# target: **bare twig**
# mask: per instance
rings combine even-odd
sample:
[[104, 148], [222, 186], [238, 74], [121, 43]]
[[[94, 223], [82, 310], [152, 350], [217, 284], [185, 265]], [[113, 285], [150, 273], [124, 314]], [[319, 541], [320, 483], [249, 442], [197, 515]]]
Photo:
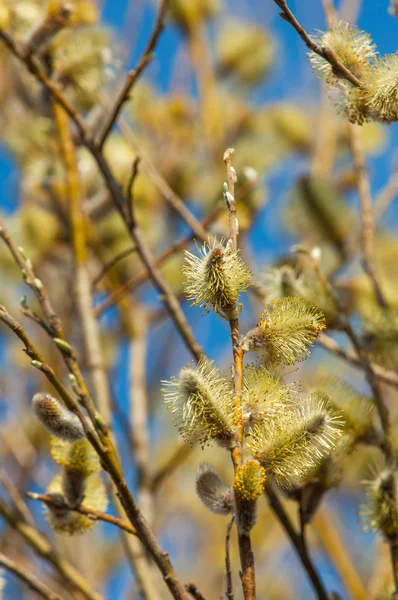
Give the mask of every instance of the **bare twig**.
[[146, 313], [142, 306], [134, 306], [135, 321], [134, 334], [131, 340], [130, 349], [130, 362], [129, 377], [131, 432], [135, 462], [137, 470], [138, 499], [142, 510], [149, 522], [153, 522], [153, 507], [151, 487], [150, 458], [149, 438], [148, 405], [146, 378], [147, 344], [148, 326]]
[[361, 142], [361, 132], [359, 126], [355, 124], [349, 123], [349, 127], [351, 148], [354, 169], [357, 175], [356, 180], [361, 210], [361, 241], [363, 261], [363, 266], [371, 281], [378, 304], [383, 308], [387, 308], [387, 303], [382, 291], [375, 265], [374, 252], [374, 222], [370, 187], [370, 183], [366, 167], [364, 154]]
[[352, 326], [348, 321], [344, 322], [344, 330], [352, 343], [361, 363], [373, 395], [375, 404], [386, 439], [385, 439], [387, 458], [391, 458], [391, 451], [388, 436], [390, 427], [388, 410], [384, 402], [378, 379], [370, 361], [368, 353], [362, 346]]
[[65, 560], [51, 544], [45, 536], [33, 526], [21, 520], [0, 497], [0, 514], [7, 522], [29, 545], [34, 551], [37, 554], [53, 565], [58, 572], [71, 588], [77, 590], [88, 600], [102, 600], [102, 596], [94, 591], [89, 584], [84, 578], [69, 562]]
[[199, 591], [195, 583], [191, 582], [189, 582], [185, 587], [190, 596], [196, 599], [197, 600], [206, 600], [205, 596]]
[[15, 507], [19, 512], [23, 520], [32, 525], [34, 525], [34, 521], [30, 511], [28, 507], [19, 493], [17, 488], [3, 467], [0, 467], [0, 483], [4, 488], [8, 494], [13, 503]]
[[[126, 283], [113, 293], [108, 296], [104, 301], [95, 308], [95, 314], [98, 317], [115, 304], [119, 302], [126, 294], [137, 289], [141, 285], [145, 283], [148, 279], [148, 270], [143, 270], [126, 282]], [[192, 241], [194, 233], [193, 230], [191, 233], [170, 245], [155, 261], [155, 265], [158, 267], [162, 266], [167, 260], [179, 252]], [[222, 211], [222, 207], [217, 207], [207, 218], [202, 221], [202, 226], [206, 227], [212, 223], [219, 215]]]
[[[117, 488], [120, 499], [130, 521], [137, 531], [138, 537], [155, 562], [161, 572], [168, 587], [175, 600], [187, 600], [188, 596], [182, 584], [177, 577], [167, 554], [162, 550], [137, 505], [128, 487], [112, 443], [109, 437], [106, 437], [108, 447], [104, 448], [93, 430], [89, 427], [85, 427], [86, 436], [100, 457], [105, 470], [108, 472]], [[75, 401], [66, 390], [51, 368], [47, 365], [27, 335], [21, 324], [11, 317], [4, 307], [0, 306], [0, 320], [8, 326], [21, 340], [24, 344], [26, 353], [33, 359], [32, 364], [44, 373], [47, 378], [57, 391], [67, 407], [79, 416], [84, 425], [85, 421]]]
[[152, 253], [144, 235], [136, 222], [132, 223], [126, 220], [125, 203], [125, 197], [120, 185], [116, 180], [106, 160], [89, 135], [84, 121], [73, 105], [53, 81], [48, 77], [38, 61], [34, 58], [26, 58], [19, 44], [4, 30], [0, 30], [0, 37], [9, 49], [30, 71], [38, 80], [55, 100], [64, 108], [76, 126], [82, 143], [89, 151], [97, 164], [113, 202], [120, 215], [126, 223], [129, 232], [137, 248], [138, 253], [149, 274], [154, 285], [161, 295], [163, 301], [173, 320], [177, 330], [182, 337], [186, 345], [197, 361], [200, 357], [203, 351], [196, 341], [192, 331], [175, 295], [169, 285], [155, 265]]
[[51, 494], [40, 494], [32, 492], [26, 492], [26, 496], [30, 499], [42, 502], [49, 506], [60, 509], [67, 510], [88, 516], [91, 520], [98, 521], [102, 521], [113, 525], [133, 535], [137, 535], [136, 529], [129, 523], [111, 515], [82, 506], [73, 507], [69, 505], [63, 500]]
[[187, 458], [192, 451], [192, 447], [185, 442], [180, 442], [179, 444], [170, 457], [168, 457], [162, 465], [158, 469], [153, 475], [152, 480], [151, 486], [153, 490], [157, 490], [166, 478], [170, 476], [175, 469]]
[[121, 119], [120, 127], [123, 135], [130, 145], [136, 148], [142, 160], [143, 170], [149, 175], [151, 182], [155, 185], [166, 201], [188, 226], [192, 231], [195, 237], [203, 241], [207, 241], [209, 237], [204, 226], [189, 209], [183, 200], [170, 186], [166, 180], [157, 169], [155, 165], [151, 159], [139, 145], [137, 140], [129, 124], [125, 119]]
[[[318, 342], [324, 349], [347, 362], [349, 364], [354, 367], [364, 369], [363, 365], [357, 355], [350, 351], [346, 350], [338, 345], [338, 344], [334, 339], [327, 335], [322, 333], [318, 338]], [[398, 374], [392, 371], [389, 371], [378, 365], [371, 363], [371, 366], [375, 374], [379, 380], [384, 382], [393, 386], [398, 386]]]
[[62, 600], [61, 596], [52, 591], [33, 574], [23, 566], [18, 564], [7, 557], [4, 554], [0, 553], [0, 565], [14, 574], [25, 583], [26, 583], [28, 587], [47, 600]]
[[225, 558], [226, 580], [226, 596], [227, 600], [234, 600], [233, 588], [231, 567], [230, 556], [230, 537], [235, 517], [233, 516], [230, 521], [227, 527], [226, 537], [225, 544]]
[[169, 0], [162, 0], [160, 6], [152, 33], [135, 69], [129, 72], [123, 87], [107, 117], [102, 131], [98, 139], [98, 148], [101, 150], [126, 101], [129, 99], [129, 95], [134, 85], [144, 70], [153, 58], [152, 53], [157, 43], [164, 26], [164, 22], [168, 6]]
[[271, 487], [267, 487], [266, 492], [270, 505], [291, 541], [296, 552], [310, 580], [318, 599], [319, 600], [328, 600], [329, 597], [324, 587], [317, 571], [306, 548], [303, 544], [301, 536], [297, 533], [282, 505], [276, 493]]
[[92, 279], [91, 286], [93, 287], [97, 286], [104, 276], [119, 262], [125, 258], [136, 252], [136, 247], [131, 247], [117, 254], [114, 258], [104, 265], [97, 275]]
[[380, 192], [376, 198], [374, 204], [374, 218], [376, 222], [380, 221], [383, 216], [388, 209], [391, 204], [398, 194], [398, 171], [395, 165], [393, 172], [390, 177], [386, 184]]

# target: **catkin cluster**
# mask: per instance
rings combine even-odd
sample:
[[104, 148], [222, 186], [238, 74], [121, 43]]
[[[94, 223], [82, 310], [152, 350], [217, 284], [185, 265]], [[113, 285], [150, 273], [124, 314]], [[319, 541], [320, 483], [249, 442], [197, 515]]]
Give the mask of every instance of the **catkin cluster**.
[[[243, 459], [241, 465], [235, 465], [234, 480], [229, 486], [220, 474], [208, 463], [202, 463], [197, 470], [196, 489], [199, 497], [208, 509], [218, 514], [235, 514], [239, 535], [248, 535], [256, 521], [257, 501], [267, 486], [275, 484], [285, 490], [291, 491], [307, 485], [317, 469], [324, 468], [341, 440], [343, 423], [340, 412], [322, 391], [305, 392], [298, 383], [285, 383], [282, 372], [283, 368], [308, 358], [311, 347], [326, 325], [324, 314], [305, 295], [301, 276], [294, 277], [286, 270], [284, 291], [291, 289], [293, 293], [279, 295], [266, 305], [257, 325], [240, 338], [238, 344], [242, 357], [248, 352], [256, 352], [259, 361], [244, 368], [241, 389], [238, 395], [232, 378], [224, 376], [214, 363], [203, 356], [196, 365], [183, 368], [178, 376], [163, 384], [164, 399], [182, 436], [191, 444], [205, 445], [213, 442], [231, 451], [243, 442]], [[242, 307], [239, 303], [240, 294], [247, 289], [251, 274], [238, 251], [230, 240], [205, 244], [196, 255], [186, 251], [183, 269], [186, 296], [195, 305], [211, 307], [222, 317], [235, 323]]]
[[105, 488], [99, 473], [101, 469], [100, 463], [97, 455], [85, 436], [85, 432], [80, 418], [69, 410], [58, 400], [49, 394], [36, 393], [32, 400], [33, 410], [48, 432], [52, 434], [51, 441], [51, 454], [53, 459], [61, 468], [60, 472], [56, 474], [45, 491], [54, 501], [46, 505], [46, 516], [50, 525], [55, 531], [72, 535], [84, 533], [94, 525], [95, 521], [85, 515], [72, 510], [84, 503], [85, 508], [98, 511], [104, 511], [107, 506], [107, 497]]
[[330, 29], [325, 32], [320, 32], [313, 36], [314, 41], [334, 55], [358, 80], [359, 85], [355, 86], [349, 81], [341, 77], [326, 59], [313, 52], [308, 54], [310, 63], [314, 71], [327, 82], [332, 100], [338, 112], [348, 117], [351, 122], [361, 124], [372, 119], [379, 120], [389, 123], [394, 122], [398, 119], [398, 99], [397, 95], [398, 53], [378, 56], [376, 47], [369, 34], [344, 21], [338, 21], [330, 25]]

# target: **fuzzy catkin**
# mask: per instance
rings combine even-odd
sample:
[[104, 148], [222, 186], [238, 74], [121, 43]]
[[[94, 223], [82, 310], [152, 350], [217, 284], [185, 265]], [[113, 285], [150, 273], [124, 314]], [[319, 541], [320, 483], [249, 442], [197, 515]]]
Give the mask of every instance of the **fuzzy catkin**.
[[205, 462], [201, 462], [197, 469], [196, 476], [196, 490], [199, 497], [203, 504], [213, 512], [217, 514], [226, 515], [232, 512], [232, 489], [227, 486], [222, 478], [216, 471], [213, 466]]
[[33, 396], [32, 402], [33, 408], [36, 415], [40, 420], [48, 431], [58, 438], [68, 442], [72, 442], [83, 439], [85, 436], [84, 428], [78, 416], [70, 411], [58, 400], [49, 394], [38, 393]]

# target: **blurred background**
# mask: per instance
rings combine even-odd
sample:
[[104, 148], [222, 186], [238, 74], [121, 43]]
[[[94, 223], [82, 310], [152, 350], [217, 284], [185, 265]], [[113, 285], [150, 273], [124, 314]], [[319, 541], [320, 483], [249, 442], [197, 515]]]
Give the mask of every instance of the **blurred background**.
[[[243, 254], [269, 299], [280, 295], [270, 268], [294, 261], [289, 253], [293, 243], [321, 249], [322, 269], [332, 277], [356, 328], [365, 335], [375, 331], [376, 306], [358, 257], [359, 209], [346, 120], [336, 115], [326, 92], [309, 67], [304, 44], [279, 14], [272, 0], [172, 0], [169, 17], [152, 62], [136, 86], [104, 151], [119, 182], [126, 187], [135, 155], [143, 158], [134, 189], [136, 216], [157, 258], [191, 231], [173, 210], [170, 196], [182, 200], [212, 233], [228, 237], [228, 217], [221, 198], [226, 169], [222, 159], [226, 147], [236, 148], [232, 159], [238, 175], [239, 217]], [[142, 270], [120, 218], [112, 208], [93, 161], [84, 149], [78, 148], [78, 161], [87, 222], [88, 266], [113, 410], [113, 425], [127, 479], [184, 581], [194, 580], [208, 598], [223, 598], [226, 519], [208, 512], [195, 495], [195, 466], [207, 459], [231, 482], [229, 458], [221, 448], [186, 450], [162, 402], [161, 381], [177, 373], [191, 358]], [[73, 273], [65, 189], [50, 109], [22, 67], [0, 46], [0, 212], [17, 244], [23, 246], [45, 286], [86, 371], [87, 364], [73, 292]], [[94, 129], [122, 85], [127, 69], [134, 67], [152, 30], [157, 5], [150, 0], [75, 1], [80, 20], [69, 39], [54, 40], [53, 61], [60, 80]], [[363, 445], [343, 460], [341, 484], [327, 493], [309, 534], [312, 555], [327, 589], [347, 598], [387, 598], [391, 583], [388, 549], [378, 538], [361, 530], [357, 514], [365, 468], [376, 451]], [[21, 494], [29, 490], [43, 493], [56, 469], [50, 456], [48, 436], [29, 409], [33, 393], [48, 390], [41, 374], [31, 368], [18, 340], [0, 327], [0, 493], [11, 502], [3, 484], [10, 477]], [[397, 125], [365, 124], [362, 128], [362, 141], [371, 180], [376, 225], [376, 257], [381, 280], [392, 311], [389, 346], [373, 347], [378, 363], [394, 371], [398, 365], [398, 295], [397, 193], [398, 185]], [[69, 538], [50, 532], [39, 503], [27, 501], [36, 523], [105, 598], [141, 598], [117, 529], [101, 523], [84, 536]], [[314, 593], [284, 533], [267, 506], [265, 498], [260, 500], [258, 524], [253, 532], [259, 598], [308, 600]], [[229, 323], [184, 301], [181, 285], [182, 246], [162, 261], [161, 269], [179, 297], [198, 341], [227, 374], [231, 359]], [[343, 17], [371, 34], [380, 54], [396, 52], [398, 18], [388, 0], [344, 0], [335, 6]], [[308, 383], [326, 372], [338, 376], [364, 395], [369, 393], [362, 373], [318, 347], [307, 362], [287, 372], [287, 378]], [[0, 1], [0, 24], [21, 40], [42, 16], [47, 4], [44, 0]], [[19, 298], [25, 294], [36, 308], [5, 245], [0, 246], [0, 301], [18, 318]], [[288, 4], [308, 32], [325, 29], [325, 4], [320, 0], [292, 1]], [[18, 535], [0, 518], [1, 549], [32, 566], [39, 560]], [[45, 332], [21, 316], [32, 338], [66, 382], [66, 373]], [[242, 332], [254, 326], [263, 307], [260, 298], [246, 293], [241, 320]], [[7, 573], [4, 599], [35, 597]], [[241, 596], [235, 532], [231, 538], [235, 596]], [[62, 589], [55, 570], [40, 560], [40, 573], [57, 589]], [[137, 446], [142, 450], [150, 486], [137, 477]], [[385, 398], [395, 416], [396, 389], [385, 386]], [[138, 395], [148, 409], [143, 423], [133, 409]], [[104, 265], [126, 250], [126, 256], [104, 274]], [[333, 332], [333, 318], [327, 333], [347, 347], [343, 335]], [[288, 499], [286, 508], [295, 520], [297, 506]], [[112, 296], [123, 285], [126, 292]], [[64, 597], [77, 597], [67, 589]]]

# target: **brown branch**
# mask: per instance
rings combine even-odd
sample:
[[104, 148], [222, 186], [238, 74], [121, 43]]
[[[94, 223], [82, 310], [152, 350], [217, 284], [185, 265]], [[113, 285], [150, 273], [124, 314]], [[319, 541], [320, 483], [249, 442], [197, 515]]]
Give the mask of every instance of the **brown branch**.
[[289, 518], [275, 491], [270, 487], [268, 487], [265, 492], [268, 498], [270, 506], [274, 512], [289, 538], [305, 570], [317, 596], [318, 600], [328, 600], [329, 597], [323, 585], [315, 566], [301, 537], [296, 531]]
[[57, 6], [47, 11], [47, 13], [44, 17], [28, 34], [28, 36], [24, 43], [26, 55], [31, 56], [32, 54], [44, 51], [56, 34], [67, 26], [70, 18], [73, 14], [74, 8], [72, 2], [65, 2]]
[[102, 521], [113, 525], [133, 535], [137, 536], [137, 531], [132, 525], [114, 516], [82, 506], [72, 507], [65, 501], [51, 494], [40, 494], [32, 492], [26, 492], [26, 496], [31, 499], [42, 502], [47, 505], [58, 509], [67, 510], [88, 516], [91, 520], [98, 521]]
[[227, 600], [234, 600], [233, 588], [231, 567], [230, 556], [230, 537], [235, 518], [233, 515], [227, 527], [226, 537], [225, 542], [225, 559], [226, 581], [227, 584], [226, 589], [226, 596]]
[[390, 423], [388, 410], [384, 402], [378, 379], [370, 361], [368, 353], [362, 346], [352, 326], [347, 320], [345, 323], [343, 320], [344, 330], [351, 342], [357, 354], [373, 394], [375, 404], [385, 436], [383, 447], [387, 459], [391, 458], [391, 452], [389, 437]]
[[16, 486], [10, 478], [4, 468], [0, 466], [0, 484], [3, 486], [12, 502], [20, 514], [21, 518], [26, 522], [32, 525], [34, 525], [33, 517], [28, 507], [21, 496]]
[[195, 583], [191, 582], [189, 582], [189, 583], [185, 585], [185, 587], [190, 596], [196, 599], [197, 600], [206, 600], [205, 596], [199, 591]]
[[[125, 258], [136, 252], [136, 247], [131, 247], [117, 254], [114, 258], [104, 265], [97, 275], [92, 279], [91, 286], [96, 287], [103, 277], [119, 262]], [[145, 274], [146, 276], [146, 271]], [[96, 313], [96, 309], [95, 310]]]
[[14, 574], [21, 580], [26, 583], [28, 587], [47, 600], [62, 600], [62, 597], [52, 591], [32, 573], [24, 567], [16, 563], [0, 552], [0, 566], [3, 567]]
[[22, 248], [17, 246], [1, 220], [0, 221], [0, 237], [7, 246], [17, 265], [20, 269], [25, 282], [33, 291], [40, 305], [46, 321], [45, 331], [50, 330], [53, 339], [57, 339], [66, 343], [65, 348], [68, 347], [68, 351], [64, 351], [58, 344], [57, 347], [61, 352], [64, 361], [69, 371], [76, 379], [78, 386], [81, 391], [80, 400], [82, 404], [87, 411], [94, 426], [102, 437], [103, 429], [96, 417], [97, 413], [95, 405], [87, 387], [78, 364], [74, 350], [68, 345], [61, 321], [53, 307], [43, 282], [37, 278], [30, 259], [26, 257]]
[[[323, 333], [318, 337], [318, 342], [324, 349], [338, 357], [341, 358], [353, 367], [363, 369], [364, 367], [357, 355], [350, 351], [346, 350], [339, 346], [337, 342], [332, 338]], [[371, 367], [374, 373], [380, 381], [382, 381], [393, 386], [398, 386], [398, 374], [392, 371], [389, 371], [378, 365], [371, 363]]]
[[146, 268], [155, 287], [158, 291], [170, 314], [176, 327], [190, 352], [198, 360], [202, 353], [202, 349], [197, 343], [186, 318], [183, 313], [178, 301], [167, 282], [155, 265], [152, 253], [142, 232], [136, 223], [130, 223], [126, 221], [125, 202], [125, 197], [120, 185], [116, 180], [107, 162], [98, 148], [88, 134], [85, 123], [75, 108], [61, 91], [44, 72], [40, 64], [33, 58], [28, 60], [24, 55], [18, 43], [6, 31], [0, 30], [0, 37], [13, 54], [22, 62], [41, 83], [54, 99], [63, 107], [77, 127], [81, 142], [89, 151], [97, 164], [115, 206], [121, 216], [126, 223], [129, 232], [137, 248], [137, 252]]
[[142, 161], [144, 171], [148, 174], [152, 182], [163, 196], [166, 201], [188, 226], [192, 231], [195, 237], [203, 241], [207, 241], [209, 237], [205, 227], [188, 208], [182, 199], [170, 186], [166, 180], [157, 169], [154, 163], [138, 144], [138, 142], [135, 136], [126, 120], [121, 119], [120, 127], [123, 135], [127, 142], [137, 149]]
[[[231, 307], [230, 331], [232, 344], [233, 362], [232, 368], [234, 381], [234, 419], [236, 434], [236, 443], [230, 452], [235, 474], [242, 463], [243, 457], [243, 433], [244, 425], [242, 415], [243, 366], [243, 350], [239, 343], [239, 332], [238, 303]], [[237, 525], [239, 553], [242, 571], [241, 578], [244, 600], [255, 600], [256, 596], [255, 581], [255, 568], [254, 555], [252, 550], [250, 534], [240, 532], [238, 524], [240, 508], [238, 501], [236, 508], [237, 516], [236, 521]], [[237, 205], [235, 195], [236, 174], [231, 162], [231, 155], [234, 149], [227, 149], [224, 153], [223, 157], [227, 170], [228, 191], [224, 191], [224, 197], [228, 208], [232, 246], [234, 250], [238, 250], [238, 232]]]
[[88, 600], [103, 600], [101, 595], [95, 592], [81, 574], [67, 561], [63, 558], [44, 535], [32, 525], [21, 520], [9, 506], [0, 498], [0, 514], [7, 522], [9, 526], [13, 529], [26, 541], [36, 554], [40, 556], [54, 567], [62, 577], [73, 589], [77, 590]]
[[[137, 531], [137, 535], [163, 575], [165, 582], [174, 598], [178, 600], [187, 600], [188, 596], [182, 584], [175, 573], [167, 553], [162, 550], [137, 505], [128, 487], [110, 439], [107, 436], [107, 445], [105, 449], [93, 430], [86, 426], [85, 430], [87, 438], [93, 446], [100, 458], [104, 468], [109, 474], [117, 488], [119, 497], [130, 521]], [[55, 388], [67, 407], [79, 416], [84, 425], [85, 421], [75, 401], [66, 390], [51, 368], [46, 364], [40, 354], [34, 346], [21, 325], [11, 317], [4, 307], [0, 306], [0, 318], [21, 340], [24, 344], [26, 353], [33, 359], [32, 365], [41, 370]]]
[[[145, 283], [148, 279], [148, 270], [143, 270], [129, 280], [117, 290], [111, 294], [101, 303], [95, 308], [95, 313], [97, 317], [101, 316], [104, 312], [120, 301], [125, 295], [131, 291], [135, 291], [139, 286]], [[162, 266], [167, 260], [179, 252], [192, 241], [194, 233], [193, 231], [186, 236], [170, 245], [159, 257], [155, 259], [155, 265], [158, 267]], [[207, 218], [202, 221], [202, 226], [206, 227], [212, 223], [220, 214], [222, 210], [222, 207], [217, 207]]]
[[360, 87], [362, 82], [348, 69], [340, 62], [334, 52], [327, 48], [321, 46], [312, 39], [298, 21], [287, 5], [286, 0], [274, 0], [275, 4], [282, 10], [281, 17], [293, 27], [309, 49], [331, 64], [335, 73], [336, 73], [351, 83], [354, 87]]
[[128, 99], [132, 89], [138, 79], [144, 70], [151, 61], [153, 57], [152, 53], [164, 28], [164, 22], [169, 2], [169, 0], [162, 0], [160, 6], [152, 33], [135, 69], [129, 72], [123, 87], [118, 96], [106, 119], [103, 130], [98, 139], [98, 149], [102, 150], [104, 144], [124, 105]]
[[394, 170], [386, 184], [380, 192], [376, 198], [374, 204], [374, 218], [376, 222], [380, 221], [383, 216], [388, 209], [391, 204], [398, 194], [398, 172], [396, 166]]
[[381, 288], [378, 275], [376, 271], [374, 255], [374, 223], [370, 183], [361, 142], [361, 132], [359, 126], [355, 124], [348, 123], [354, 170], [356, 174], [356, 181], [357, 189], [360, 201], [361, 213], [361, 242], [363, 262], [363, 266], [371, 281], [378, 304], [383, 308], [387, 308], [387, 303]]

